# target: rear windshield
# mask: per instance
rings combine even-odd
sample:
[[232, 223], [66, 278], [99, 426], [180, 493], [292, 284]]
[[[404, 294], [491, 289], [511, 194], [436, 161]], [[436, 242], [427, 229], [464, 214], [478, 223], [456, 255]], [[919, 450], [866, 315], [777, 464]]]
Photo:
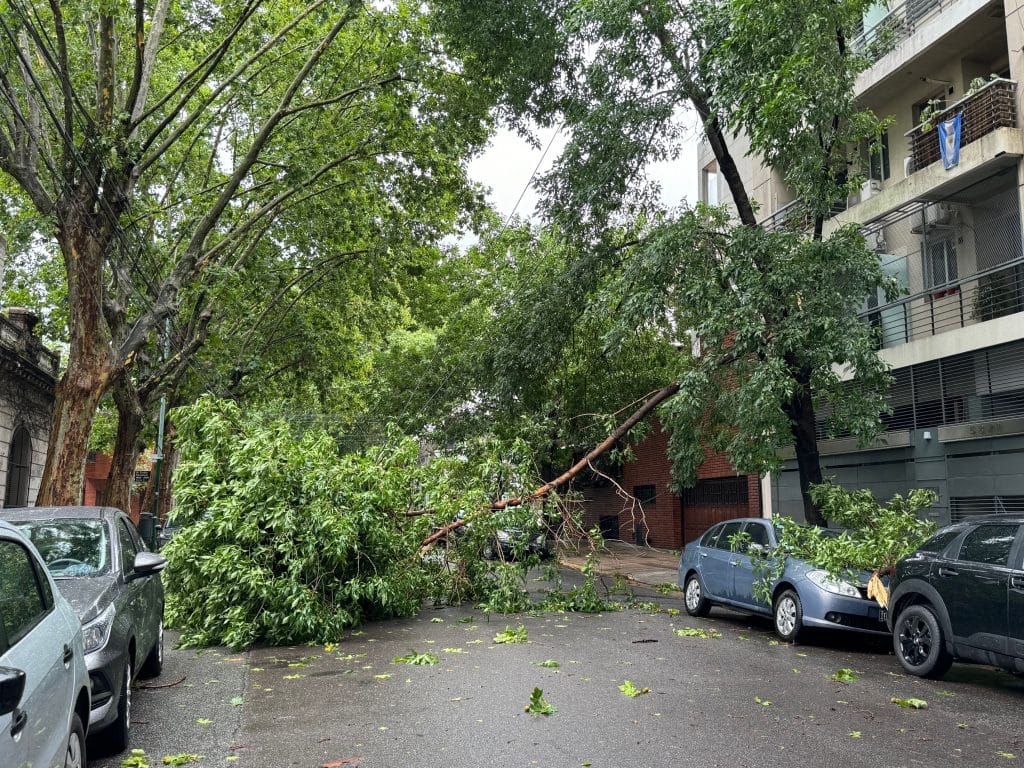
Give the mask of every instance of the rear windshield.
[[107, 527], [103, 521], [92, 519], [73, 519], [62, 519], [21, 521], [13, 523], [21, 528], [39, 551], [50, 572], [55, 578], [93, 576], [108, 573], [110, 569], [110, 548]]

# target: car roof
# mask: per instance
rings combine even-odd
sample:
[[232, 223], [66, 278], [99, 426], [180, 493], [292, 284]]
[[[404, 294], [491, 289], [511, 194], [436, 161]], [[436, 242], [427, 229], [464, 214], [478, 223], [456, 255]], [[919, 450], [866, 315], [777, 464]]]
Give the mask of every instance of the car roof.
[[17, 520], [21, 521], [63, 519], [110, 519], [121, 513], [117, 508], [111, 507], [89, 506], [54, 506], [50, 507], [35, 507], [5, 508], [0, 511], [0, 517], [7, 520]]

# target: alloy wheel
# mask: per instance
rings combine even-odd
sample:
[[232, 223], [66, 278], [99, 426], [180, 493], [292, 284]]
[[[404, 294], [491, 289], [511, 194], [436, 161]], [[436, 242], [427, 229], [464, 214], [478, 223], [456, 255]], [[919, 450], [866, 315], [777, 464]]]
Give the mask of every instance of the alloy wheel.
[[900, 652], [907, 663], [913, 666], [919, 666], [925, 663], [931, 653], [934, 639], [928, 625], [918, 616], [908, 616], [901, 622], [899, 638]]
[[80, 735], [77, 731], [72, 730], [68, 740], [67, 749], [65, 760], [65, 768], [85, 768], [83, 761], [83, 747]]
[[701, 590], [698, 578], [694, 577], [687, 582], [685, 595], [686, 605], [690, 611], [696, 611], [701, 601]]
[[792, 634], [796, 626], [797, 607], [792, 598], [784, 595], [781, 599], [776, 609], [775, 614], [776, 628], [781, 635], [788, 636]]

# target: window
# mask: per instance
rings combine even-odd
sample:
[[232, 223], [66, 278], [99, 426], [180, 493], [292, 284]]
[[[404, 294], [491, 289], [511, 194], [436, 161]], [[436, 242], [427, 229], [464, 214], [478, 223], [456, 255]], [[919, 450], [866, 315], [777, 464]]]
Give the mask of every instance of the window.
[[731, 537], [740, 532], [742, 526], [742, 522], [729, 522], [724, 525], [716, 543], [715, 547], [719, 549], [731, 550]]
[[701, 177], [701, 197], [703, 201], [710, 205], [719, 205], [718, 184], [718, 171], [717, 162], [712, 162], [702, 170]]
[[1018, 525], [1003, 525], [989, 524], [980, 526], [966, 536], [961, 546], [959, 560], [1002, 566], [1008, 566], [1009, 557], [1018, 529]]
[[963, 532], [962, 528], [942, 532], [932, 537], [919, 547], [918, 551], [928, 553], [940, 554], [945, 550], [947, 546]]
[[23, 426], [15, 430], [9, 449], [4, 503], [4, 507], [22, 507], [28, 504], [29, 481], [31, 472], [31, 464], [32, 448], [30, 435]]
[[722, 525], [717, 525], [708, 530], [703, 536], [700, 541], [700, 546], [707, 547], [713, 547], [716, 540], [721, 530]]
[[924, 243], [924, 275], [926, 288], [931, 288], [946, 285], [957, 280], [958, 275], [956, 250], [954, 240], [950, 237]]
[[15, 521], [33, 543], [54, 576], [92, 576], [107, 572], [110, 568], [110, 548], [105, 523], [94, 519], [61, 519], [48, 520]]
[[746, 532], [750, 535], [752, 544], [758, 544], [767, 549], [771, 546], [768, 530], [766, 525], [759, 523], [747, 523]]
[[125, 575], [132, 573], [134, 569], [134, 562], [137, 551], [136, 545], [133, 539], [125, 521], [121, 519], [116, 524], [120, 546], [122, 570]]
[[881, 134], [879, 139], [864, 143], [861, 149], [862, 168], [866, 170], [867, 178], [871, 180], [883, 181], [890, 178], [890, 158], [888, 130]]
[[27, 549], [15, 541], [0, 541], [0, 617], [8, 643], [12, 646], [21, 640], [44, 617], [53, 601], [45, 598], [39, 583], [41, 578]]
[[639, 485], [633, 487], [633, 495], [642, 506], [646, 507], [655, 503], [657, 496], [657, 490], [655, 485]]

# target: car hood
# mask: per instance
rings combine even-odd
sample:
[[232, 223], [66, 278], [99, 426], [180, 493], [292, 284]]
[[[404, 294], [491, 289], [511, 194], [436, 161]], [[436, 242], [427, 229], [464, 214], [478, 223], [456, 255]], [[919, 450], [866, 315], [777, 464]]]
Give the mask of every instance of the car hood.
[[115, 577], [111, 575], [76, 578], [57, 578], [56, 582], [59, 590], [78, 615], [81, 622], [84, 626], [99, 614], [114, 598], [117, 581]]

